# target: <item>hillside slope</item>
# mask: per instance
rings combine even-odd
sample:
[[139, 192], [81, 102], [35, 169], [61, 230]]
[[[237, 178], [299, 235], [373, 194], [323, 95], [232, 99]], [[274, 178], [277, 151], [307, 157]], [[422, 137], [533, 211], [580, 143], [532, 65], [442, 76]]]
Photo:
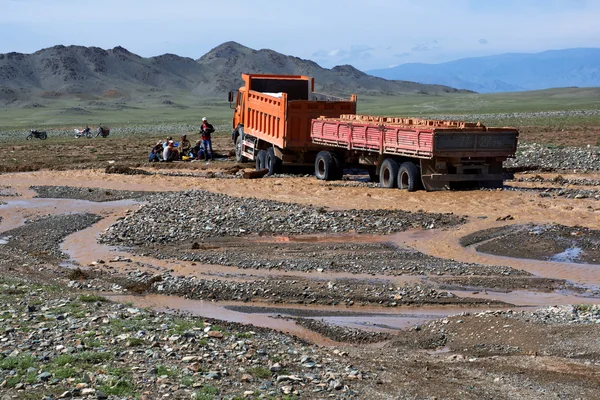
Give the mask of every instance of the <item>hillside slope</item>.
[[141, 98], [148, 92], [168, 93], [179, 92], [188, 93], [196, 98], [221, 96], [226, 92], [240, 86], [242, 73], [301, 74], [316, 77], [317, 89], [326, 93], [347, 95], [351, 93], [380, 95], [384, 94], [457, 92], [453, 88], [436, 85], [424, 85], [411, 82], [390, 81], [370, 76], [350, 66], [339, 66], [332, 69], [325, 69], [311, 61], [281, 54], [271, 50], [254, 50], [233, 42], [227, 42], [213, 49], [198, 60], [170, 54], [146, 58], [138, 56], [121, 47], [106, 50], [95, 47], [69, 46], [56, 46], [28, 54], [14, 53], [0, 54], [0, 104], [20, 105], [27, 101], [70, 97], [81, 98], [116, 98], [120, 99]]

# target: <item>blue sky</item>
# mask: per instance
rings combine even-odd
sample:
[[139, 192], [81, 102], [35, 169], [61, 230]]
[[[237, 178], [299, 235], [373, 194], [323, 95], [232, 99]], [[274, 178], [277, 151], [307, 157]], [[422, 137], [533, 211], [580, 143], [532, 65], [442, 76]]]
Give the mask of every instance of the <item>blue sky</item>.
[[29, 53], [58, 44], [92, 46], [108, 49], [119, 45], [144, 57], [171, 53], [196, 59], [223, 42], [232, 40], [254, 49], [269, 48], [282, 53], [312, 60], [327, 68], [342, 64], [351, 64], [362, 70], [387, 67], [410, 62], [436, 63], [468, 57], [515, 52], [538, 52], [546, 50], [579, 47], [600, 47], [600, 0], [305, 0], [301, 2], [286, 0], [169, 0], [0, 0], [0, 53], [14, 52]]

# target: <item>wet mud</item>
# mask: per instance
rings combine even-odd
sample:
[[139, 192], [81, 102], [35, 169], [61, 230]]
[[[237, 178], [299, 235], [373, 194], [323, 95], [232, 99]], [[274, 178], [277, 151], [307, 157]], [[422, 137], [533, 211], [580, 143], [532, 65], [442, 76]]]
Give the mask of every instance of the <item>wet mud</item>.
[[525, 225], [513, 225], [477, 232], [461, 239], [461, 243], [465, 246], [474, 245], [477, 251], [501, 256], [532, 259], [547, 261], [575, 263], [600, 264], [600, 231], [578, 226], [567, 226], [556, 224], [539, 225], [535, 224], [527, 224]]

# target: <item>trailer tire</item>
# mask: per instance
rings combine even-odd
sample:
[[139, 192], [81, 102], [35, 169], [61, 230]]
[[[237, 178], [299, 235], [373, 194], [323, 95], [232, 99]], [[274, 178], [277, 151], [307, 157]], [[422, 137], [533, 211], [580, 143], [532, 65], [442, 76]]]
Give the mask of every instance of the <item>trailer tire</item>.
[[392, 188], [397, 187], [398, 172], [399, 170], [398, 163], [394, 160], [390, 158], [386, 158], [381, 165], [380, 169], [379, 180], [379, 186], [383, 188]]
[[266, 168], [266, 163], [267, 151], [263, 150], [259, 150], [255, 158], [255, 162], [256, 170], [260, 170]]
[[236, 139], [235, 144], [235, 158], [236, 162], [240, 163], [247, 162], [247, 158], [242, 155], [242, 138], [243, 134], [239, 133]]
[[265, 163], [265, 168], [269, 169], [268, 176], [280, 173], [282, 165], [282, 160], [275, 155], [274, 147], [270, 147], [266, 152]]
[[410, 192], [414, 192], [420, 188], [420, 173], [418, 168], [413, 162], [409, 162], [402, 163], [398, 172], [398, 188], [402, 189], [406, 189]]
[[330, 152], [326, 151], [322, 151], [317, 154], [315, 161], [315, 176], [320, 180], [326, 180], [326, 181], [338, 179], [339, 171], [340, 169], [337, 162], [334, 154]]

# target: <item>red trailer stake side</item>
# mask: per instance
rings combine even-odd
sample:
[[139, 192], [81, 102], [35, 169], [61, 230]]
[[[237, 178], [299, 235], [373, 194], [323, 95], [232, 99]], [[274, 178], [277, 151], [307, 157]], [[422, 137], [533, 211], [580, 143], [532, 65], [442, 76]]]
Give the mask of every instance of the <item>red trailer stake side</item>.
[[[457, 182], [469, 182], [484, 187], [501, 187], [503, 179], [502, 162], [516, 153], [518, 131], [513, 128], [489, 128], [479, 123], [356, 115], [352, 114], [334, 118], [321, 117], [313, 120], [311, 134], [314, 143], [331, 147], [328, 158], [337, 158], [341, 165], [358, 163], [373, 166], [372, 175], [378, 175], [381, 187], [397, 187], [415, 190], [422, 184], [427, 190], [437, 190], [457, 186]], [[336, 169], [336, 164], [328, 165], [322, 160], [316, 160], [316, 175], [322, 179], [330, 179], [325, 172]]]

